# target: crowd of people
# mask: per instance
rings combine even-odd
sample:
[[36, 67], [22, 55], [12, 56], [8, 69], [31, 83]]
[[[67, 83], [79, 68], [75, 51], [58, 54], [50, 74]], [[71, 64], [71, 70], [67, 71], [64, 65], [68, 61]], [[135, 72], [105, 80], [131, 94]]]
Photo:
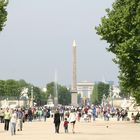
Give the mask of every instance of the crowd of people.
[[4, 123], [4, 130], [7, 131], [8, 131], [10, 127], [11, 132], [11, 135], [15, 135], [16, 134], [16, 130], [18, 131], [22, 131], [23, 125], [23, 116], [24, 118], [23, 110], [21, 109], [8, 109], [10, 108], [2, 109], [1, 107], [0, 114], [0, 122], [3, 123]]
[[[0, 123], [4, 123], [4, 130], [7, 131], [11, 130], [11, 134], [12, 136], [16, 134], [16, 131], [22, 131], [23, 129], [23, 124], [24, 122], [41, 121], [43, 120], [44, 122], [48, 119], [46, 118], [53, 118], [54, 121], [53, 122], [55, 125], [55, 133], [59, 133], [59, 130], [60, 122], [62, 122], [63, 120], [65, 133], [68, 133], [68, 124], [71, 123], [72, 125], [72, 132], [75, 133], [74, 128], [76, 120], [76, 114], [75, 109], [69, 110], [68, 108], [67, 111], [63, 108], [57, 108], [53, 109], [44, 107], [32, 107], [34, 108], [24, 109], [20, 108], [16, 109], [8, 109], [10, 108], [2, 109], [1, 107], [0, 112]], [[64, 114], [65, 112], [65, 116]]]
[[[63, 121], [64, 132], [67, 133], [69, 132], [68, 127], [71, 123], [72, 133], [75, 133], [75, 127], [76, 121], [81, 121], [81, 117], [85, 122], [93, 122], [97, 120], [95, 119], [101, 118], [105, 120], [105, 121], [109, 121], [111, 117], [112, 118], [116, 118], [117, 121], [121, 121], [119, 120], [125, 121], [126, 119], [126, 121], [130, 120], [128, 117], [128, 110], [111, 107], [104, 108], [100, 106], [96, 106], [92, 105], [92, 106], [79, 107], [65, 106], [60, 106], [56, 108], [36, 107], [25, 109], [20, 108], [16, 109], [8, 109], [10, 108], [2, 109], [1, 107], [0, 112], [0, 122], [3, 123], [4, 123], [4, 130], [7, 131], [8, 131], [10, 127], [11, 133], [12, 136], [16, 134], [17, 131], [22, 131], [23, 129], [23, 123], [26, 122], [38, 121], [42, 121], [46, 122], [47, 120], [47, 118], [53, 118], [53, 121], [55, 129], [55, 133], [59, 133], [60, 123], [62, 123]], [[132, 119], [134, 119], [134, 114], [132, 114]]]

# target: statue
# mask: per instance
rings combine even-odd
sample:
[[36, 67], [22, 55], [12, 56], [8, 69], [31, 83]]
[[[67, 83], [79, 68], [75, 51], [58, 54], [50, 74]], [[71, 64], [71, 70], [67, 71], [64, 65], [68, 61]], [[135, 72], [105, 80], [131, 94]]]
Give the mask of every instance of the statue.
[[29, 98], [28, 95], [28, 88], [23, 88], [20, 94], [20, 99], [24, 99], [22, 98], [27, 99]]
[[54, 107], [53, 99], [52, 98], [51, 93], [50, 96], [49, 96], [47, 101], [47, 105], [44, 106], [48, 107]]

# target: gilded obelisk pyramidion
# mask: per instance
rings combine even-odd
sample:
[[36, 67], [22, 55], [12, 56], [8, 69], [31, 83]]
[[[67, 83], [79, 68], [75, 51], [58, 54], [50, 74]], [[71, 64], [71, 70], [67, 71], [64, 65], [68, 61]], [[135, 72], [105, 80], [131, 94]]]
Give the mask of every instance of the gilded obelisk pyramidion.
[[71, 105], [75, 106], [79, 105], [77, 103], [77, 73], [76, 69], [77, 71], [76, 64], [76, 43], [74, 39], [72, 47], [72, 83], [71, 98]]

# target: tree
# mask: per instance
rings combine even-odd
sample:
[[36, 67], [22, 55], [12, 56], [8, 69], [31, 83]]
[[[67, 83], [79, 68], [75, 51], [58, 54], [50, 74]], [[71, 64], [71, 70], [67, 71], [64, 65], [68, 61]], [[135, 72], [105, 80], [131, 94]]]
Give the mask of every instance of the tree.
[[67, 105], [70, 104], [71, 100], [71, 95], [69, 90], [64, 86], [62, 86], [56, 83], [52, 82], [50, 83], [48, 83], [47, 86], [47, 99], [51, 94], [52, 99], [54, 99], [54, 98], [56, 95], [55, 96], [56, 92], [55, 94], [56, 90], [56, 88], [55, 90], [56, 86], [55, 84], [57, 84], [57, 88], [58, 98], [58, 103], [63, 105]]
[[69, 90], [64, 86], [59, 85], [58, 88], [58, 103], [64, 105], [69, 105], [71, 102], [71, 94]]
[[24, 88], [30, 88], [31, 86], [32, 85], [27, 83], [23, 80], [20, 80], [18, 81], [11, 79], [7, 80], [0, 80], [0, 96], [1, 96], [5, 97], [3, 96], [9, 97], [7, 96], [11, 97], [15, 97], [19, 98], [21, 96], [21, 92], [23, 89]]
[[92, 98], [92, 103], [97, 104], [101, 104], [103, 96], [104, 94], [107, 98], [109, 94], [109, 84], [103, 83], [104, 82], [99, 82], [99, 83], [95, 85], [91, 96]]
[[134, 96], [138, 104], [139, 102], [140, 104], [140, 0], [117, 0], [113, 3], [111, 11], [110, 9], [106, 9], [107, 15], [108, 16], [104, 16], [101, 20], [101, 24], [97, 27], [94, 28], [97, 30], [97, 34], [100, 35], [102, 40], [106, 40], [109, 44], [109, 48], [107, 50], [115, 54], [116, 57], [115, 57], [113, 61], [119, 66], [119, 76], [120, 86]]
[[[36, 104], [40, 106], [46, 104], [47, 100], [47, 96], [45, 95], [48, 95], [39, 88], [40, 87], [32, 86], [33, 88], [33, 90], [34, 102], [38, 103]], [[30, 89], [29, 93], [30, 91], [31, 92], [31, 87]], [[31, 94], [31, 93], [30, 93], [30, 94]]]
[[7, 80], [0, 80], [0, 98], [4, 98], [3, 99], [11, 97], [13, 98], [20, 99], [21, 95], [21, 91], [22, 93], [23, 89], [28, 88], [28, 93], [27, 93], [30, 99], [31, 97], [31, 90], [33, 86], [33, 91], [34, 101], [39, 105], [46, 104], [47, 100], [47, 96], [46, 92], [43, 92], [40, 88], [33, 85], [29, 83], [28, 83], [24, 80], [23, 79], [18, 81], [11, 79]]
[[0, 0], [0, 31], [2, 31], [2, 30], [5, 25], [5, 23], [7, 19], [7, 14], [6, 7], [8, 4], [8, 0]]
[[5, 90], [5, 94], [6, 96], [10, 96], [19, 97], [20, 95], [20, 93], [18, 83], [17, 81], [10, 79], [8, 80], [6, 80], [5, 83], [5, 88], [4, 86]]
[[92, 94], [91, 95], [91, 102], [94, 104], [98, 104], [98, 84], [95, 84], [93, 90]]
[[5, 85], [5, 81], [4, 80], [0, 80], [0, 96], [4, 96], [5, 94], [5, 88], [4, 90]]
[[128, 89], [126, 89], [120, 85], [120, 91], [119, 95], [123, 98], [129, 98], [130, 97], [129, 93], [130, 92], [126, 90]]
[[47, 87], [47, 99], [51, 94], [52, 99], [54, 99], [55, 95], [55, 88], [54, 90], [55, 86], [55, 83], [53, 82], [49, 83], [48, 83], [46, 87]]

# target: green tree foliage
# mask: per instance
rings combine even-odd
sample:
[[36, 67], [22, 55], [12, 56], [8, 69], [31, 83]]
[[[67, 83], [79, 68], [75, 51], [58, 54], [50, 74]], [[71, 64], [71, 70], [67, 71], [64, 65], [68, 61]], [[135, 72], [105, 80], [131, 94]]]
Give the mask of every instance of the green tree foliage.
[[17, 98], [20, 94], [20, 93], [18, 84], [19, 83], [14, 80], [7, 80], [5, 83], [5, 94], [8, 96], [17, 96]]
[[33, 85], [28, 83], [22, 79], [22, 80], [17, 81], [12, 79], [8, 80], [0, 80], [0, 98], [6, 98], [13, 97], [19, 99], [20, 99], [21, 95], [21, 90], [22, 92], [24, 88], [28, 88], [28, 93], [27, 93], [30, 99], [31, 97], [31, 88], [33, 87], [33, 91], [34, 101], [35, 103], [36, 101], [37, 105], [41, 105], [46, 104], [47, 100], [47, 96], [46, 92], [43, 92], [39, 87], [33, 86]]
[[69, 105], [71, 102], [71, 94], [69, 90], [64, 86], [59, 85], [58, 88], [58, 103], [64, 105]]
[[109, 51], [115, 54], [114, 62], [119, 65], [119, 73], [120, 71], [119, 78], [121, 87], [133, 95], [138, 103], [140, 103], [140, 0], [117, 0], [113, 3], [111, 11], [110, 9], [106, 9], [107, 15], [108, 16], [104, 16], [101, 20], [101, 24], [97, 27], [96, 26], [97, 34], [99, 34], [100, 35], [102, 40], [106, 40], [109, 45], [108, 51]]
[[0, 96], [4, 96], [5, 94], [5, 81], [4, 80], [0, 80]]
[[18, 84], [20, 88], [29, 87], [30, 83], [29, 85], [25, 80], [22, 79], [18, 81]]
[[47, 87], [47, 99], [51, 94], [52, 99], [54, 99], [55, 95], [55, 83], [53, 82], [49, 83], [48, 83], [46, 87]]
[[104, 94], [107, 98], [109, 94], [109, 84], [106, 84], [102, 82], [97, 83], [99, 84], [95, 84], [92, 95], [91, 94], [92, 99], [91, 97], [92, 103], [97, 104], [101, 104], [101, 102]]
[[38, 103], [36, 104], [40, 106], [46, 104], [47, 102], [47, 93], [42, 91], [39, 87], [34, 86], [32, 86], [29, 91], [31, 95], [31, 88], [33, 87], [33, 90], [34, 102]]
[[7, 14], [6, 7], [8, 3], [8, 0], [0, 0], [0, 30], [1, 32], [3, 28], [7, 19]]
[[20, 96], [21, 91], [24, 89], [22, 88], [29, 87], [29, 84], [27, 83], [23, 80], [15, 81], [17, 80], [9, 79], [9, 80], [5, 80], [4, 82], [4, 80], [0, 80], [0, 96], [8, 96], [6, 97], [10, 96], [8, 97], [14, 97], [12, 96], [19, 98]]
[[[21, 80], [18, 81], [11, 79], [7, 80], [0, 80], [0, 98], [6, 98], [13, 97], [19, 99], [21, 96], [21, 92], [24, 88], [28, 88], [28, 95], [30, 99], [31, 97], [31, 91], [33, 87], [33, 92], [34, 102], [36, 102], [38, 106], [39, 105], [43, 105], [47, 103], [47, 100], [50, 95], [52, 96], [52, 99], [54, 99], [56, 92], [55, 94], [56, 89], [55, 88], [56, 86], [54, 82], [47, 84], [47, 92], [43, 92], [40, 88], [26, 82], [27, 81]], [[58, 100], [59, 104], [65, 105], [69, 105], [71, 101], [71, 94], [69, 90], [64, 86], [57, 84]]]
[[127, 92], [127, 89], [120, 85], [120, 91], [119, 95], [123, 98], [129, 98], [130, 97], [129, 92], [128, 90]]
[[55, 88], [57, 87], [58, 99], [58, 103], [64, 105], [69, 105], [71, 101], [71, 94], [69, 90], [64, 86], [62, 86], [58, 84], [56, 85], [58, 86], [56, 86], [54, 82], [50, 82], [52, 83], [48, 83], [47, 86], [47, 99], [51, 94], [52, 99], [55, 99], [53, 98], [57, 95], [55, 95], [56, 93], [56, 89]]
[[94, 104], [98, 104], [98, 84], [95, 84], [93, 90], [92, 94], [91, 95], [91, 102]]

